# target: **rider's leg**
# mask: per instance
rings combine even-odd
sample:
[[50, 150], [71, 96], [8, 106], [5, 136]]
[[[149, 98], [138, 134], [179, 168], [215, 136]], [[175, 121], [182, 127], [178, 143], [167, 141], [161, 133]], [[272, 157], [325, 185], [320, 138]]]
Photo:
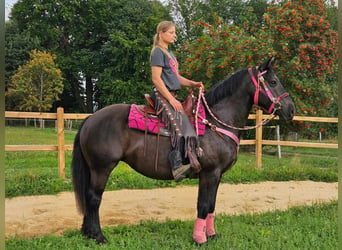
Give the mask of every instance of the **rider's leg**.
[[176, 150], [172, 150], [169, 154], [168, 158], [172, 171], [174, 178], [176, 181], [180, 181], [186, 177], [190, 172], [190, 168], [191, 168], [190, 164], [183, 164], [182, 161], [182, 157], [180, 151]]
[[[173, 149], [169, 155], [169, 161], [175, 180], [179, 181], [186, 177], [186, 175], [190, 173], [190, 166], [198, 173], [200, 169], [200, 165], [197, 159], [196, 150], [199, 146], [197, 136], [187, 116], [184, 111], [180, 113], [174, 111], [170, 104], [157, 92], [155, 92], [156, 102], [156, 107], [157, 111], [163, 108], [162, 115], [162, 119], [170, 130], [171, 134], [171, 144]], [[190, 164], [185, 164], [185, 158], [189, 158]]]

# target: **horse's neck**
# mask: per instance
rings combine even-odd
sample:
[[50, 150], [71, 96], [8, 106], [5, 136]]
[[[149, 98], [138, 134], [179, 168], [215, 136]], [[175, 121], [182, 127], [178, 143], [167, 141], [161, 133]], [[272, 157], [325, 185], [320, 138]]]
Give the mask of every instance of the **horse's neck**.
[[[229, 125], [236, 127], [241, 127], [245, 126], [250, 112], [252, 107], [252, 104], [250, 100], [247, 96], [245, 97], [235, 96], [231, 96], [223, 99], [217, 103], [211, 106], [210, 109], [215, 115], [219, 120]], [[215, 119], [210, 115], [208, 111], [207, 112], [208, 120], [216, 124]]]

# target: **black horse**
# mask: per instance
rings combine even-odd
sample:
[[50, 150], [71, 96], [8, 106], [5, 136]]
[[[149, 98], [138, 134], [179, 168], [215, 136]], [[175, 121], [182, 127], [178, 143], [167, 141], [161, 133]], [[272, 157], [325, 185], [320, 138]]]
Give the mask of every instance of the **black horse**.
[[[199, 159], [201, 170], [198, 175], [199, 181], [199, 186], [197, 208], [197, 217], [194, 228], [193, 237], [196, 242], [201, 244], [207, 241], [207, 237], [215, 237], [213, 212], [214, 214], [217, 191], [222, 175], [233, 166], [237, 158], [240, 130], [232, 128], [225, 128], [226, 123], [237, 128], [245, 126], [249, 114], [254, 103], [260, 107], [279, 116], [283, 120], [291, 120], [295, 112], [294, 102], [285, 91], [274, 71], [274, 59], [270, 58], [260, 66], [241, 70], [233, 74], [228, 78], [209, 89], [204, 96], [207, 103], [206, 112], [207, 122], [221, 131], [219, 132], [207, 125], [204, 136], [200, 136], [200, 145], [203, 153]], [[168, 161], [168, 154], [171, 148], [170, 137], [159, 137], [151, 134], [147, 135], [148, 147], [145, 149], [145, 133], [137, 130], [128, 128], [128, 116], [131, 105], [125, 104], [115, 104], [102, 109], [87, 118], [81, 126], [75, 138], [72, 160], [72, 177], [76, 200], [79, 210], [83, 215], [82, 234], [89, 238], [94, 238], [98, 244], [107, 242], [101, 230], [99, 218], [99, 208], [104, 190], [110, 174], [120, 161], [123, 161], [138, 172], [148, 177], [163, 180], [172, 180], [173, 178]], [[157, 150], [157, 139], [159, 144], [158, 163], [157, 169], [155, 165], [155, 157]]]

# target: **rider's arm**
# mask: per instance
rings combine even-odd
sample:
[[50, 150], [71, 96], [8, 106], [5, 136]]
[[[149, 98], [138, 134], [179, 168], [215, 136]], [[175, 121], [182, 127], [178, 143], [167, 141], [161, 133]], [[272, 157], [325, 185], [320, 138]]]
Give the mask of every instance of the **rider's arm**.
[[203, 91], [204, 90], [204, 86], [203, 86], [202, 82], [198, 82], [191, 80], [188, 79], [180, 75], [178, 75], [178, 79], [179, 79], [181, 85], [185, 87], [193, 87], [198, 88], [202, 87]]
[[152, 66], [152, 81], [161, 95], [166, 99], [168, 100], [168, 101], [175, 110], [179, 112], [182, 111], [182, 107], [180, 102], [170, 93], [163, 81], [161, 77], [162, 71], [162, 67], [158, 66]]

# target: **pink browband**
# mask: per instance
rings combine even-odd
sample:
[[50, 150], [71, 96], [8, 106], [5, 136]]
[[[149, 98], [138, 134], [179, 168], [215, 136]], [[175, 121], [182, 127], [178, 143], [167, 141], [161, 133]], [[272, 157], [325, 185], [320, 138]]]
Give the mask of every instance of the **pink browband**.
[[[271, 92], [265, 83], [264, 79], [262, 75], [266, 73], [268, 71], [259, 72], [258, 75], [258, 81], [256, 81], [256, 80], [253, 73], [252, 68], [249, 68], [248, 71], [253, 82], [256, 88], [256, 90], [254, 96], [254, 104], [258, 105], [258, 99], [259, 93], [260, 91], [265, 93], [269, 98], [272, 102], [272, 103], [268, 110], [265, 110], [269, 113], [271, 113], [274, 108], [275, 108], [275, 105], [279, 105], [279, 107], [276, 107], [278, 110], [280, 107], [280, 105], [279, 101], [284, 98], [285, 98], [290, 95], [286, 92], [285, 92], [278, 97], [274, 98]], [[263, 85], [264, 89], [260, 86], [260, 81]]]

